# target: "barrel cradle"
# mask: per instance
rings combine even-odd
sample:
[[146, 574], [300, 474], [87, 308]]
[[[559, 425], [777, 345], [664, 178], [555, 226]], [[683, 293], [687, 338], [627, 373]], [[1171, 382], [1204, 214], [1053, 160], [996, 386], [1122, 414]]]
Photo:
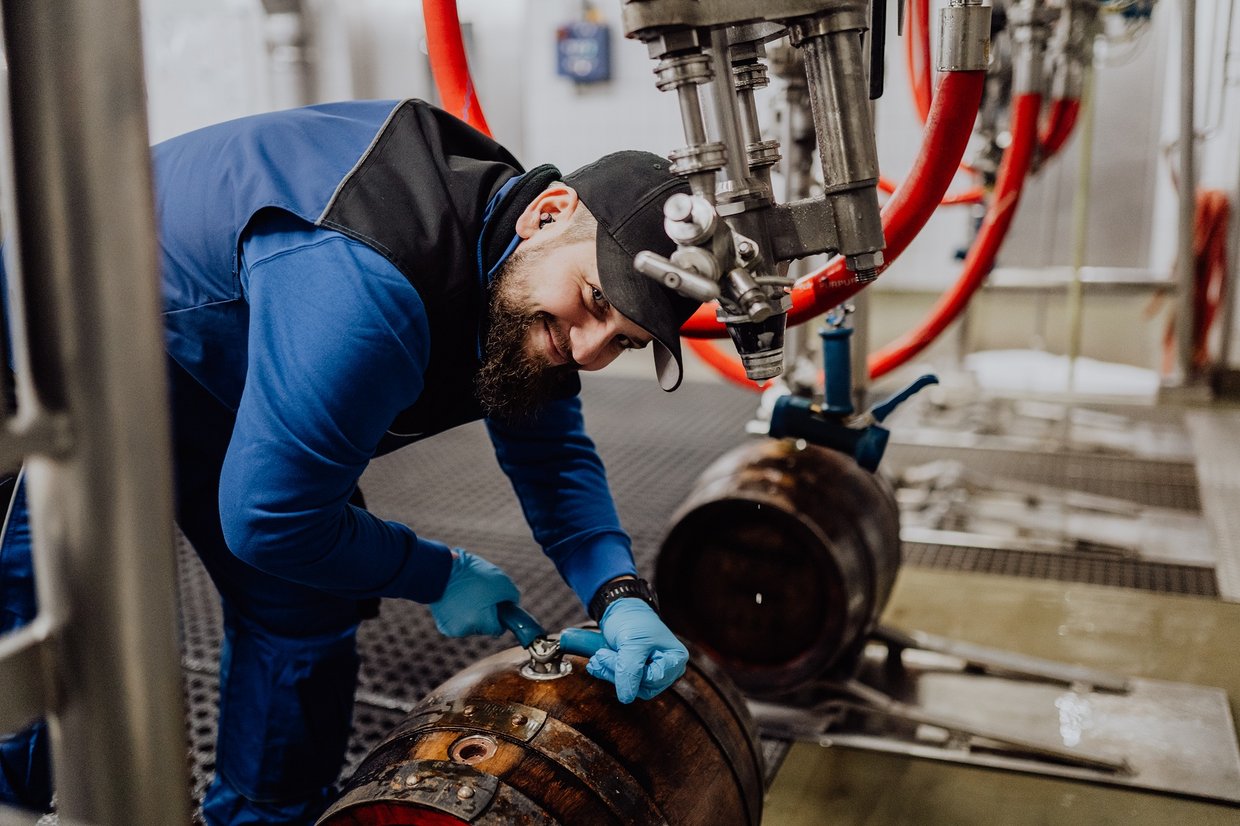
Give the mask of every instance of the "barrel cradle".
[[859, 467], [854, 459], [836, 451], [791, 440], [768, 439], [736, 447], [706, 469], [674, 516], [656, 562], [655, 583], [663, 615], [670, 628], [714, 658], [746, 694], [766, 699], [788, 695], [819, 677], [850, 667], [886, 604], [900, 563], [899, 514], [891, 486], [882, 478]]
[[726, 676], [705, 657], [694, 655], [684, 676], [656, 698], [621, 706], [610, 683], [588, 676], [583, 658], [567, 656], [572, 672], [558, 679], [532, 680], [520, 673], [530, 656], [518, 647], [479, 661], [433, 691], [363, 762], [337, 802], [323, 816], [318, 826], [393, 824], [416, 826], [539, 824], [585, 825], [759, 826], [764, 789], [762, 759], [753, 724], [743, 700]]

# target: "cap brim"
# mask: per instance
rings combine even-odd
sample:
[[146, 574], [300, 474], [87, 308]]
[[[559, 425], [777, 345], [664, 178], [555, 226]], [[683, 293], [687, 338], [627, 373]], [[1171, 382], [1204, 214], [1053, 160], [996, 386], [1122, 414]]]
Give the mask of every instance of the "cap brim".
[[596, 241], [596, 252], [601, 288], [607, 299], [618, 311], [652, 336], [657, 378], [662, 389], [669, 392], [678, 388], [683, 376], [683, 370], [679, 331], [681, 324], [680, 316], [669, 295], [656, 281], [634, 271], [632, 258], [606, 230], [600, 225]]

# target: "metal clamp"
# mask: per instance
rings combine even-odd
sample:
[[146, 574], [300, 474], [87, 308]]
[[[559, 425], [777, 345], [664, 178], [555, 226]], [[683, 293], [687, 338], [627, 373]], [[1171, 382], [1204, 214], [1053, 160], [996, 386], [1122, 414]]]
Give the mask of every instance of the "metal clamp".
[[991, 7], [982, 5], [982, 0], [951, 0], [950, 5], [941, 11], [939, 22], [939, 50], [937, 70], [941, 72], [970, 71], [983, 71], [987, 69], [990, 59], [990, 41]]

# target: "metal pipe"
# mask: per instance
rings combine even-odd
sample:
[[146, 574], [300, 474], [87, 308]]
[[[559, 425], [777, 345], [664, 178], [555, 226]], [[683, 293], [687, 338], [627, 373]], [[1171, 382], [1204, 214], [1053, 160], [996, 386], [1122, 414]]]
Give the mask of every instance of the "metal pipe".
[[1176, 362], [1179, 382], [1187, 382], [1193, 375], [1193, 336], [1196, 325], [1193, 288], [1195, 254], [1194, 249], [1196, 176], [1195, 124], [1196, 0], [1181, 0], [1182, 22], [1181, 35], [1180, 132], [1180, 177], [1177, 268], [1178, 278], [1176, 336]]
[[1072, 392], [1075, 387], [1077, 361], [1080, 355], [1083, 326], [1083, 293], [1081, 273], [1085, 263], [1088, 240], [1088, 209], [1091, 195], [1092, 175], [1092, 161], [1095, 127], [1095, 78], [1092, 66], [1086, 65], [1083, 79], [1080, 105], [1083, 112], [1082, 130], [1076, 189], [1073, 204], [1073, 222], [1072, 276], [1068, 294], [1068, 347], [1069, 367], [1067, 391]]
[[830, 203], [835, 217], [839, 250], [860, 281], [873, 280], [883, 262], [884, 238], [877, 194], [878, 162], [869, 98], [869, 87], [860, 34], [866, 30], [865, 3], [845, 5], [837, 11], [791, 25], [792, 42], [803, 51], [824, 182], [824, 198]]
[[29, 457], [26, 470], [41, 611], [62, 625], [49, 654], [56, 682], [48, 707], [59, 811], [64, 819], [102, 824], [190, 822], [181, 672], [177, 645], [168, 409], [143, 73], [138, 1], [111, 3], [103, 15], [94, 0], [36, 3], [2, 0], [3, 30], [9, 73], [9, 117], [18, 164], [14, 164], [15, 237], [23, 258], [21, 280], [26, 341], [42, 401], [71, 421], [72, 451], [49, 450]]
[[712, 96], [718, 134], [726, 149], [726, 170], [728, 179], [743, 186], [749, 172], [745, 145], [741, 133], [738, 108], [732, 77], [726, 28], [716, 28], [711, 31], [711, 59], [713, 71]]
[[1222, 290], [1219, 300], [1222, 311], [1220, 321], [1221, 325], [1217, 365], [1226, 370], [1234, 369], [1231, 354], [1236, 316], [1236, 305], [1240, 295], [1235, 285], [1235, 280], [1240, 270], [1240, 206], [1233, 205], [1231, 211], [1228, 263], [1229, 277], [1223, 281]]

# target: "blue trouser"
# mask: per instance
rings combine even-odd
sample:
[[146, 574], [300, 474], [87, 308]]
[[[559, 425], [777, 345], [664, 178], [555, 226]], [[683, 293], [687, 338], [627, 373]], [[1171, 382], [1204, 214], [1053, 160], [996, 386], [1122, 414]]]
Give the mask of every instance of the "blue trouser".
[[[360, 620], [373, 613], [374, 603], [344, 599], [267, 575], [235, 558], [224, 543], [218, 508], [218, 479], [235, 417], [177, 366], [171, 366], [178, 523], [202, 560], [222, 597], [225, 633], [220, 665], [220, 698], [215, 777], [204, 799], [204, 816], [210, 826], [312, 823], [328, 802], [330, 787], [342, 766], [351, 725], [352, 704], [358, 666], [354, 635]], [[37, 771], [10, 779], [7, 755], [0, 787], [0, 800], [36, 807], [48, 806], [49, 783], [37, 781]], [[29, 541], [5, 545], [0, 561], [0, 596], [8, 593], [7, 571], [29, 566]], [[21, 734], [32, 767], [46, 751], [44, 732]], [[27, 622], [34, 611], [32, 600], [17, 624]], [[28, 575], [17, 586], [29, 590], [32, 580]]]
[[[30, 622], [37, 611], [30, 554], [25, 489], [21, 486], [13, 497], [6, 529], [0, 543], [0, 635]], [[33, 803], [44, 806], [51, 796], [51, 782], [46, 727], [40, 723], [17, 734], [0, 738], [0, 801]], [[14, 481], [7, 479], [0, 502], [0, 509], [7, 501]]]

